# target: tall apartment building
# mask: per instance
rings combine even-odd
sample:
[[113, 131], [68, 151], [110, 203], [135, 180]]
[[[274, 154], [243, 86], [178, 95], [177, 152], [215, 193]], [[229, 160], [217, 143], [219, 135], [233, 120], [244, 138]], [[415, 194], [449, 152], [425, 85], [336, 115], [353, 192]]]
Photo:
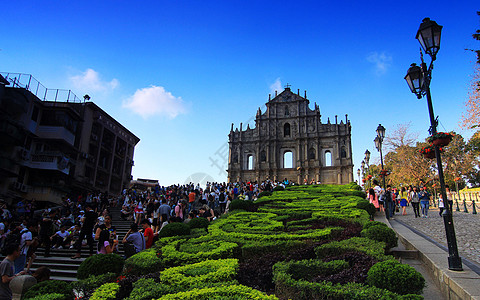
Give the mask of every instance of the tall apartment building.
[[0, 73], [0, 197], [12, 201], [21, 198], [43, 201], [60, 202], [63, 196], [75, 196], [97, 191], [117, 195], [130, 183], [135, 145], [139, 142], [139, 138], [86, 97], [82, 100], [78, 98], [69, 90], [47, 89], [31, 75], [14, 73]]

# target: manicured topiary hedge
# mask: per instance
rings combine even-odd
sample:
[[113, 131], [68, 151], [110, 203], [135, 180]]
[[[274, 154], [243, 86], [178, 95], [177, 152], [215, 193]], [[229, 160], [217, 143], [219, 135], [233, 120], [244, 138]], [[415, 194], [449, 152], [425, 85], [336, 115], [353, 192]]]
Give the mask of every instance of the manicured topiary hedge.
[[367, 283], [372, 286], [377, 286], [375, 287], [386, 289], [399, 294], [421, 294], [425, 285], [425, 281], [421, 274], [412, 267], [408, 265], [402, 264], [395, 260], [391, 259], [376, 264], [368, 271]]
[[63, 281], [57, 280], [46, 280], [48, 281], [43, 281], [33, 286], [24, 294], [23, 299], [28, 299], [38, 297], [43, 295], [52, 294], [58, 294], [62, 295], [62, 297], [51, 295], [48, 297], [53, 297], [53, 299], [68, 300], [74, 300], [74, 295], [73, 290], [69, 284]]
[[168, 294], [163, 296], [158, 299], [161, 300], [209, 300], [213, 299], [218, 300], [240, 300], [244, 299], [259, 300], [278, 300], [278, 298], [273, 295], [269, 296], [262, 292], [243, 285], [224, 285], [226, 286], [221, 286], [205, 288], [201, 289], [193, 289], [189, 291], [172, 294]]
[[155, 249], [156, 248], [151, 248], [140, 252], [130, 257], [125, 261], [124, 270], [124, 274], [133, 275], [143, 275], [156, 272], [163, 268], [163, 262], [159, 255]]
[[219, 260], [206, 260], [198, 263], [165, 269], [165, 270], [161, 272], [160, 281], [161, 284], [168, 285], [179, 290], [184, 290], [190, 288], [199, 288], [207, 287], [214, 283], [220, 283], [222, 282], [232, 284], [237, 284], [235, 278], [237, 274], [238, 264], [238, 259], [221, 259]]
[[85, 279], [92, 275], [99, 275], [111, 272], [111, 273], [120, 274], [123, 269], [124, 259], [120, 255], [116, 254], [98, 254], [89, 257], [82, 262], [78, 269], [77, 274], [77, 279]]
[[385, 242], [387, 250], [397, 246], [398, 244], [398, 239], [395, 232], [390, 228], [386, 226], [382, 225], [374, 225], [362, 230], [361, 235], [370, 239], [378, 241]]
[[214, 239], [210, 236], [200, 237], [200, 238], [185, 240], [177, 240], [168, 244], [161, 249], [162, 254], [161, 258], [167, 266], [176, 266], [199, 262], [208, 259], [212, 259], [233, 258], [235, 251], [238, 247], [237, 243]]
[[189, 235], [191, 229], [189, 225], [184, 223], [169, 223], [159, 231], [159, 237], [165, 237], [180, 236]]
[[114, 300], [116, 299], [116, 295], [120, 287], [118, 283], [106, 283], [98, 288], [93, 294], [90, 298], [90, 300]]
[[383, 260], [387, 258], [385, 254], [385, 242], [380, 242], [366, 238], [358, 237], [354, 237], [349, 239], [340, 241], [334, 241], [320, 246], [314, 249], [318, 259], [322, 259], [328, 257], [340, 255], [349, 252], [355, 251], [364, 253], [373, 257], [379, 260]]

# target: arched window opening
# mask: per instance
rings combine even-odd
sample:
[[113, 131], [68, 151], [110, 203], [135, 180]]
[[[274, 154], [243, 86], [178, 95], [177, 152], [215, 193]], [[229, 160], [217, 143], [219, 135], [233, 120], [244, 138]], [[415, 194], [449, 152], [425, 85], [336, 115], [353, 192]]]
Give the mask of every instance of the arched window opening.
[[291, 151], [287, 151], [284, 153], [283, 164], [284, 168], [293, 168], [293, 153]]
[[289, 116], [289, 110], [288, 106], [285, 106], [285, 116]]
[[260, 154], [260, 161], [262, 162], [266, 162], [266, 153], [263, 149]]
[[314, 148], [310, 148], [308, 152], [308, 159], [311, 159], [312, 160], [316, 159], [315, 149]]
[[247, 170], [253, 170], [253, 166], [254, 162], [253, 159], [253, 155], [248, 155], [247, 158]]
[[289, 137], [290, 135], [290, 125], [289, 123], [285, 123], [284, 126], [284, 137]]
[[325, 166], [329, 167], [332, 166], [332, 155], [330, 151], [326, 151], [325, 154]]

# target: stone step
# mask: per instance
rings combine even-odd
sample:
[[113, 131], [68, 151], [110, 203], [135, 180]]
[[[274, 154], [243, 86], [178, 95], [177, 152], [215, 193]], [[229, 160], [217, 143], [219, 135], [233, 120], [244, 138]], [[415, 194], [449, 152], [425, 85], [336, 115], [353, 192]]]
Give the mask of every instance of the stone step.
[[419, 257], [419, 252], [418, 250], [414, 250], [396, 249], [394, 248], [390, 250], [390, 254], [394, 256], [395, 258], [412, 259], [418, 259]]

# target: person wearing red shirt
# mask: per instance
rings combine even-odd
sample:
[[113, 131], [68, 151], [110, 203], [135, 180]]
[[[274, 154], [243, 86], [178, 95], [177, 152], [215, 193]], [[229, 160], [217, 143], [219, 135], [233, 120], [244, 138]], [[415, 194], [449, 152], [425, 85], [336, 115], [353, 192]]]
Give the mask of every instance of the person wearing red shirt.
[[195, 192], [193, 191], [195, 190], [191, 190], [191, 191], [188, 196], [189, 200], [188, 212], [189, 212], [194, 208], [194, 204], [196, 196]]
[[151, 225], [149, 220], [148, 219], [144, 219], [141, 223], [142, 226], [144, 230], [145, 243], [146, 247], [144, 248], [149, 249], [153, 244], [154, 234], [152, 228], [149, 226]]

